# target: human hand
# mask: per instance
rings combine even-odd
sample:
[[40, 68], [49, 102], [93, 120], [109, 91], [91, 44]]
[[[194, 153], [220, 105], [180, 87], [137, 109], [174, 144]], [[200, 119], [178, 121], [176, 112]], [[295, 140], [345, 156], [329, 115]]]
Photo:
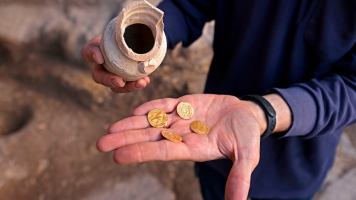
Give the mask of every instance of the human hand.
[[[256, 110], [257, 106], [253, 103], [248, 101], [240, 101], [237, 97], [229, 96], [200, 94], [198, 95], [190, 95], [184, 96], [178, 99], [163, 99], [151, 101], [140, 106], [133, 111], [133, 116], [117, 122], [110, 126], [108, 130], [109, 134], [99, 139], [97, 143], [97, 147], [101, 152], [115, 151], [114, 156], [114, 160], [119, 164], [123, 164], [143, 162], [158, 160], [166, 161], [171, 160], [188, 160], [201, 162], [211, 160], [229, 158], [234, 163], [227, 181], [225, 196], [227, 200], [246, 200], [249, 190], [251, 173], [257, 165], [259, 160], [260, 136], [264, 131], [256, 117]], [[183, 141], [179, 143], [172, 142], [163, 138], [160, 133], [164, 128], [155, 128], [150, 126], [147, 117], [148, 112], [156, 108], [164, 110], [168, 116], [167, 129], [171, 130], [182, 136]], [[183, 119], [179, 117], [176, 111], [176, 107], [181, 101], [190, 103], [195, 110], [192, 118], [188, 120]], [[207, 135], [199, 135], [191, 131], [189, 127], [190, 123], [196, 120], [200, 120], [206, 123], [210, 126], [210, 133]]]
[[121, 77], [106, 71], [102, 64], [104, 63], [104, 58], [101, 52], [100, 47], [101, 34], [94, 38], [82, 47], [81, 52], [82, 58], [90, 62], [94, 63], [94, 67], [92, 71], [92, 77], [95, 82], [103, 85], [109, 87], [113, 92], [118, 93], [122, 93], [133, 92], [144, 88], [151, 82], [148, 76], [136, 81], [130, 82], [126, 82], [126, 80]]

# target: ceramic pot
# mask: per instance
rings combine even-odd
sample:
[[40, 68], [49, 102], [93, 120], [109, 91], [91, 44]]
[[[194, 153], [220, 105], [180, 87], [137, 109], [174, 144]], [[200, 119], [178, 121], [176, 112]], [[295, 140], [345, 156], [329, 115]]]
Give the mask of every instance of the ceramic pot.
[[100, 47], [105, 61], [104, 66], [107, 71], [120, 76], [129, 81], [134, 81], [143, 78], [151, 73], [160, 65], [164, 58], [167, 48], [167, 43], [164, 31], [163, 16], [163, 12], [145, 0], [140, 0], [132, 3], [122, 10], [118, 16], [109, 22], [102, 36]]

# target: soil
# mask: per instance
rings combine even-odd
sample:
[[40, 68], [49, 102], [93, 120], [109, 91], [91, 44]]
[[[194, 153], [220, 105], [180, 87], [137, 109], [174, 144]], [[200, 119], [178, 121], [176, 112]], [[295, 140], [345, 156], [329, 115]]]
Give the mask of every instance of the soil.
[[[86, 69], [75, 67], [54, 57], [48, 57], [38, 54], [30, 54], [27, 58], [16, 64], [6, 63], [0, 64], [0, 119], [2, 119], [0, 126], [0, 193], [1, 199], [78, 199], [87, 198], [96, 194], [107, 193], [114, 187], [116, 183], [128, 181], [138, 176], [148, 175], [164, 190], [171, 191], [171, 199], [201, 199], [198, 181], [194, 175], [193, 169], [194, 163], [186, 161], [162, 162], [154, 162], [126, 165], [117, 165], [113, 162], [112, 153], [99, 153], [96, 148], [96, 140], [101, 136], [107, 134], [106, 130], [109, 124], [129, 116], [131, 112], [136, 106], [153, 99], [168, 97], [178, 97], [188, 93], [186, 80], [182, 79], [176, 80], [176, 77], [190, 77], [188, 71], [178, 67], [174, 69], [167, 65], [162, 66], [151, 76], [152, 82], [146, 89], [130, 94], [113, 94], [106, 88], [95, 84], [91, 79], [90, 68]], [[127, 189], [133, 191], [127, 196], [118, 199], [133, 199], [132, 195], [139, 191], [134, 186]], [[150, 191], [150, 188], [142, 188], [142, 190]], [[206, 77], [202, 73], [201, 78]]]
[[[80, 59], [80, 47], [97, 34], [102, 32], [107, 22], [115, 16], [121, 8], [132, 0], [76, 0], [72, 1], [62, 0], [0, 0], [0, 200], [109, 200], [113, 199], [128, 200], [198, 200], [202, 199], [198, 182], [194, 174], [194, 163], [187, 161], [153, 162], [125, 165], [118, 165], [113, 162], [112, 153], [99, 153], [96, 148], [96, 140], [107, 133], [107, 129], [110, 124], [129, 116], [135, 107], [150, 100], [169, 97], [174, 98], [193, 93], [202, 93], [213, 52], [211, 47], [215, 22], [208, 24], [202, 37], [196, 42], [186, 49], [178, 45], [175, 50], [168, 52], [162, 65], [150, 75], [151, 82], [147, 88], [133, 93], [123, 94], [114, 94], [109, 89], [95, 83], [91, 77], [92, 65]], [[356, 125], [346, 128], [338, 149], [334, 167], [330, 172], [324, 186], [315, 199], [332, 199], [333, 195], [343, 194], [355, 199], [354, 190], [342, 186], [356, 179], [354, 171], [356, 167]], [[157, 5], [159, 0], [149, 1]]]

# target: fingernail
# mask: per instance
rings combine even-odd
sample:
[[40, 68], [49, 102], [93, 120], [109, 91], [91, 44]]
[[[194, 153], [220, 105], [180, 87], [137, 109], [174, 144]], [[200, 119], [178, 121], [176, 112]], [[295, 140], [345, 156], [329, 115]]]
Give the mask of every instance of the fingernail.
[[122, 86], [117, 82], [115, 78], [112, 78], [111, 80], [111, 84], [117, 88], [118, 87], [124, 87]]
[[135, 88], [140, 89], [144, 87], [143, 85], [142, 85], [138, 82], [137, 81], [134, 85]]
[[100, 64], [99, 60], [95, 53], [92, 54], [93, 59], [98, 63], [96, 64]]

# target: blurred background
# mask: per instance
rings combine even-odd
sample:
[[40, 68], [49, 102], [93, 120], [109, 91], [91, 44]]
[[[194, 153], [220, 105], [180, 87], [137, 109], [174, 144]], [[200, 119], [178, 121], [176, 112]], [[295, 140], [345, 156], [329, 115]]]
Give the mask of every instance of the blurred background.
[[[97, 139], [105, 134], [109, 125], [123, 118], [130, 116], [133, 109], [142, 103], [155, 99], [169, 97], [175, 98], [187, 94], [202, 93], [206, 77], [213, 54], [211, 46], [214, 32], [214, 22], [207, 23], [203, 36], [188, 48], [183, 48], [179, 45], [172, 51], [168, 52], [162, 65], [150, 76], [151, 82], [147, 88], [130, 94], [114, 94], [108, 89], [95, 83], [91, 77], [91, 64], [81, 59], [80, 50], [85, 43], [103, 31], [107, 23], [119, 13], [131, 0], [0, 0], [0, 200], [7, 200], [123, 200], [201, 200], [200, 188], [193, 172], [194, 163], [186, 161], [152, 162], [119, 166], [113, 162], [112, 153], [98, 153], [95, 144]], [[356, 125], [345, 129], [338, 148], [335, 163], [323, 187], [314, 199], [333, 199], [356, 200]], [[161, 0], [149, 0], [152, 4], [157, 5]]]

